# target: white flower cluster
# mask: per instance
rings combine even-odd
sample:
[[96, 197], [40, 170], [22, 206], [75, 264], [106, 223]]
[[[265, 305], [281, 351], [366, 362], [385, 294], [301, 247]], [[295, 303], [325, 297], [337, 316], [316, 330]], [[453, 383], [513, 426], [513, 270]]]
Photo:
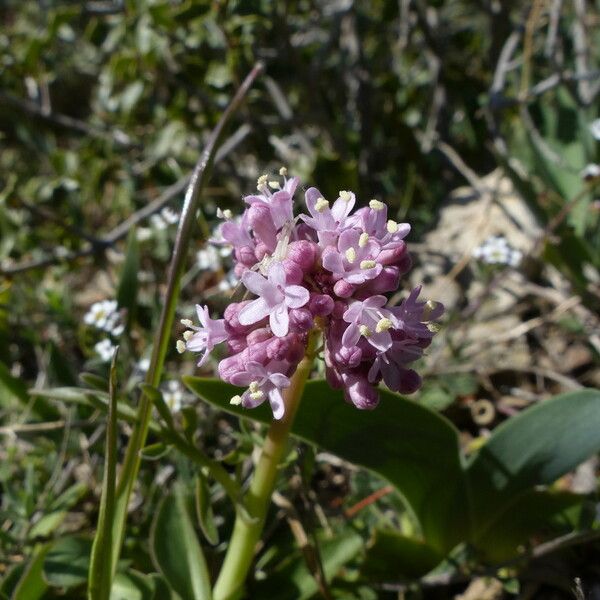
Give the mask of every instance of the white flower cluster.
[[94, 349], [96, 353], [100, 358], [101, 362], [110, 362], [113, 356], [116, 349], [116, 346], [112, 343], [110, 339], [106, 338], [95, 344]]
[[178, 223], [179, 219], [179, 215], [169, 207], [165, 207], [157, 214], [152, 215], [150, 218], [150, 223], [153, 228], [159, 230], [164, 230], [170, 225]]
[[87, 312], [84, 317], [84, 323], [106, 332], [116, 337], [120, 336], [123, 332], [124, 326], [121, 320], [121, 315], [118, 309], [118, 305], [116, 300], [105, 300], [94, 303]]
[[184, 400], [184, 393], [182, 387], [178, 381], [171, 380], [161, 389], [163, 398], [167, 406], [174, 414], [181, 410]]
[[517, 267], [522, 258], [522, 253], [518, 250], [511, 247], [503, 236], [492, 236], [479, 246], [473, 250], [473, 256], [482, 261], [489, 264], [502, 264]]
[[590, 163], [581, 171], [580, 175], [584, 181], [591, 181], [600, 178], [600, 165], [594, 163]]

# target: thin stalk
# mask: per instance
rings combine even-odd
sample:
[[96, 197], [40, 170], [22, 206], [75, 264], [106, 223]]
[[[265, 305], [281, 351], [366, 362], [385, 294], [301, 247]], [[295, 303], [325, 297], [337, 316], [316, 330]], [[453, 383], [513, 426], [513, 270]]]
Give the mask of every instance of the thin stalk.
[[305, 385], [311, 371], [319, 339], [318, 329], [310, 333], [306, 354], [292, 378], [290, 387], [284, 392], [285, 412], [281, 420], [273, 420], [267, 435], [248, 491], [244, 501], [250, 520], [238, 511], [227, 552], [213, 592], [213, 600], [236, 600], [241, 597], [249, 570], [253, 561], [256, 545], [261, 535], [277, 477], [278, 466], [285, 452], [290, 432]]
[[[257, 63], [241, 85], [213, 131], [199, 160], [196, 165], [186, 192], [185, 199], [168, 274], [167, 288], [158, 330], [154, 341], [150, 367], [145, 380], [150, 386], [157, 387], [160, 381], [165, 358], [171, 336], [176, 306], [189, 243], [195, 222], [201, 192], [210, 175], [215, 155], [223, 136], [227, 124], [241, 104], [256, 78], [263, 69], [262, 63]], [[124, 537], [128, 505], [141, 461], [140, 451], [145, 444], [152, 411], [152, 400], [146, 392], [142, 392], [137, 411], [137, 420], [127, 447], [117, 491], [115, 514], [113, 525], [113, 542], [115, 546], [113, 557], [112, 571], [114, 575]]]

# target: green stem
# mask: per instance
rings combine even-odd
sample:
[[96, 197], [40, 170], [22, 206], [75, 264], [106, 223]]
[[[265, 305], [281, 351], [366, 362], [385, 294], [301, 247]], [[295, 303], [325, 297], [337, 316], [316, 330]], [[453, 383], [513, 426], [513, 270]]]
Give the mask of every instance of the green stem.
[[[154, 388], [159, 385], [166, 354], [171, 337], [176, 305], [179, 296], [180, 282], [184, 267], [189, 243], [195, 223], [201, 192], [210, 175], [215, 155], [229, 121], [242, 102], [263, 67], [261, 63], [257, 63], [242, 84], [212, 132], [192, 175], [187, 189], [174, 249], [169, 269], [167, 288], [158, 330], [154, 342], [150, 366], [145, 382]], [[148, 393], [142, 391], [137, 412], [137, 420], [127, 447], [120, 478], [116, 493], [115, 512], [112, 527], [112, 538], [114, 546], [112, 570], [114, 576], [124, 538], [128, 505], [141, 462], [140, 451], [145, 444], [152, 412], [152, 399]]]
[[306, 353], [291, 380], [291, 385], [284, 393], [285, 413], [282, 419], [273, 421], [264, 442], [260, 458], [244, 502], [250, 518], [238, 512], [226, 556], [213, 591], [213, 600], [236, 600], [242, 596], [245, 581], [253, 560], [256, 546], [261, 536], [277, 476], [278, 466], [285, 452], [289, 435], [306, 382], [311, 371], [319, 338], [318, 330], [314, 330], [310, 335]]

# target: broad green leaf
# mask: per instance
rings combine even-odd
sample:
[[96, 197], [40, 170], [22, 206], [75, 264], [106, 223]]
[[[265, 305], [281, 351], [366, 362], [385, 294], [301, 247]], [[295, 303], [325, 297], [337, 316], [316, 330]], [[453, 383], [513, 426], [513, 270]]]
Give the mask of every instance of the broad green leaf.
[[205, 476], [200, 472], [195, 479], [195, 503], [196, 513], [201, 530], [208, 542], [212, 545], [218, 544], [219, 540], [218, 530], [215, 523], [212, 508], [210, 493], [208, 483]]
[[3, 600], [9, 600], [12, 596], [14, 590], [18, 584], [21, 577], [27, 565], [24, 561], [8, 568], [0, 582], [0, 598]]
[[566, 492], [554, 492], [542, 490], [529, 490], [514, 499], [504, 511], [485, 532], [474, 542], [481, 558], [491, 564], [497, 564], [514, 558], [517, 553], [519, 546], [526, 544], [531, 536], [543, 534], [547, 537], [572, 530], [576, 524], [576, 520], [570, 518], [573, 509], [580, 508], [583, 500], [582, 496]]
[[488, 441], [471, 460], [467, 467], [468, 480], [471, 487], [471, 503], [473, 531], [475, 535], [495, 519], [512, 498], [537, 485], [549, 484], [570, 471], [595, 452], [600, 451], [600, 391], [588, 389], [561, 395], [542, 402], [510, 419], [495, 429]]
[[11, 600], [38, 600], [42, 598], [49, 587], [44, 579], [42, 571], [45, 558], [50, 548], [50, 545], [45, 545], [38, 549], [37, 553], [32, 557], [23, 572], [11, 596]]
[[362, 574], [370, 580], [383, 581], [394, 579], [412, 579], [422, 577], [440, 563], [444, 556], [424, 542], [404, 535], [397, 531], [388, 529], [375, 530], [374, 538], [367, 548], [366, 557], [361, 569]]
[[151, 529], [150, 548], [153, 562], [158, 570], [163, 574], [172, 589], [178, 593], [183, 600], [211, 600], [211, 584], [203, 553], [197, 538], [187, 504], [184, 490], [178, 486], [174, 492], [163, 499], [159, 507]]
[[34, 540], [37, 538], [46, 538], [52, 534], [62, 523], [67, 516], [68, 512], [64, 510], [58, 510], [43, 515], [31, 528], [28, 533], [28, 540]]
[[90, 555], [92, 543], [90, 539], [79, 537], [64, 537], [53, 543], [43, 563], [43, 577], [50, 586], [67, 589], [78, 586], [84, 585], [87, 580], [90, 560]]
[[138, 285], [139, 261], [139, 252], [135, 228], [130, 231], [127, 242], [125, 261], [121, 273], [120, 281], [117, 292], [117, 300], [119, 308], [124, 308], [128, 310], [128, 319], [129, 323], [136, 306]]
[[167, 600], [171, 596], [163, 594], [157, 597], [156, 582], [152, 577], [129, 569], [126, 573], [117, 573], [113, 582], [110, 594], [110, 600]]
[[[398, 489], [414, 512], [421, 526], [423, 536], [431, 546], [441, 551], [447, 551], [462, 539], [466, 530], [465, 515], [466, 502], [464, 479], [459, 452], [457, 431], [445, 418], [428, 409], [389, 391], [380, 390], [381, 402], [377, 409], [372, 411], [360, 411], [344, 402], [341, 392], [330, 388], [324, 381], [312, 381], [307, 384], [292, 430], [293, 434], [355, 464], [363, 466], [386, 478]], [[219, 380], [185, 377], [184, 382], [198, 396], [228, 412], [267, 423], [272, 421], [271, 413], [266, 405], [250, 410], [230, 405], [228, 400], [240, 390]]]
[[99, 513], [97, 525], [90, 557], [88, 595], [91, 600], [108, 600], [111, 591], [115, 558], [120, 540], [113, 539], [113, 532], [112, 525], [114, 520], [117, 467], [117, 395], [116, 364], [119, 352], [117, 347], [112, 359], [109, 383], [109, 404], [105, 451], [105, 464]]

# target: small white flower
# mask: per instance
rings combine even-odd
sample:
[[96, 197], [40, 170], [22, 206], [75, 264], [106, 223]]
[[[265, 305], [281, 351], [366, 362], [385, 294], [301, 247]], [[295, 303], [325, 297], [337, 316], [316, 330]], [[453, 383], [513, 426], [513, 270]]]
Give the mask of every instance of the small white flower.
[[521, 252], [511, 247], [503, 236], [492, 236], [486, 240], [483, 244], [474, 249], [472, 253], [474, 257], [488, 264], [502, 264], [516, 266], [520, 263], [522, 256]]
[[152, 230], [151, 228], [143, 227], [139, 227], [136, 231], [136, 235], [137, 241], [142, 242], [148, 241], [148, 240], [152, 238]]
[[117, 309], [117, 302], [114, 300], [104, 300], [93, 304], [83, 318], [85, 324], [94, 326], [100, 329], [104, 329], [111, 318]]
[[239, 282], [238, 278], [233, 271], [229, 271], [218, 284], [218, 290], [222, 292], [228, 292], [232, 290], [237, 286]]
[[207, 246], [196, 253], [196, 261], [199, 268], [203, 270], [217, 271], [221, 265], [220, 253], [212, 246]]
[[599, 119], [595, 119], [593, 122], [589, 124], [589, 130], [592, 135], [596, 140], [600, 141], [600, 117]]
[[95, 344], [94, 349], [99, 356], [102, 362], [110, 362], [116, 349], [116, 348], [108, 338], [106, 338]]
[[600, 177], [600, 165], [592, 163], [587, 165], [581, 172], [580, 175], [583, 179], [587, 181], [595, 179]]
[[162, 390], [163, 399], [170, 410], [174, 413], [178, 412], [181, 410], [183, 402], [183, 391], [178, 381], [173, 380], [168, 382], [166, 386]]
[[167, 228], [168, 226], [167, 222], [163, 219], [161, 215], [157, 214], [155, 214], [150, 216], [150, 224], [153, 229], [159, 230], [163, 230]]
[[179, 222], [179, 215], [175, 211], [168, 207], [166, 207], [161, 210], [160, 214], [163, 219], [166, 223], [170, 225], [175, 224]]
[[148, 371], [150, 366], [150, 358], [146, 357], [144, 357], [139, 360], [136, 366], [137, 370], [142, 373], [144, 373]]

